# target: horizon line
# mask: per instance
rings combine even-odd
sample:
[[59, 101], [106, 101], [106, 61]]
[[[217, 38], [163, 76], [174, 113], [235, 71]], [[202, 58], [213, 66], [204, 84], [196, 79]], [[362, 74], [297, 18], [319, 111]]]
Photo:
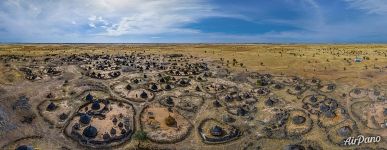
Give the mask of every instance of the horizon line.
[[241, 42], [175, 42], [177, 43], [169, 42], [137, 42], [133, 43], [127, 42], [84, 42], [86, 43], [81, 42], [77, 43], [78, 42], [62, 42], [64, 43], [58, 42], [0, 42], [0, 45], [29, 45], [27, 44], [34, 45], [45, 45], [43, 44], [52, 45], [56, 44], [71, 45], [85, 45], [90, 44], [101, 45], [105, 44], [110, 45], [153, 45], [151, 44], [158, 45], [198, 45], [202, 44], [207, 45], [330, 45], [328, 44], [337, 45], [356, 45], [360, 44], [373, 45], [382, 45], [387, 44], [387, 42], [331, 42], [333, 43], [327, 42], [275, 42], [245, 42], [247, 43]]

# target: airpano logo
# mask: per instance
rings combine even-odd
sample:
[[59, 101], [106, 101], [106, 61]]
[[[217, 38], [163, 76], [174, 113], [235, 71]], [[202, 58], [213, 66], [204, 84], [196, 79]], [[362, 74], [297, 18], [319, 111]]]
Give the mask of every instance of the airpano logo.
[[377, 143], [381, 141], [381, 137], [380, 136], [370, 137], [366, 137], [362, 135], [358, 135], [360, 136], [357, 136], [357, 138], [354, 137], [350, 137], [345, 140], [344, 139], [344, 144], [345, 146], [358, 145], [372, 143]]

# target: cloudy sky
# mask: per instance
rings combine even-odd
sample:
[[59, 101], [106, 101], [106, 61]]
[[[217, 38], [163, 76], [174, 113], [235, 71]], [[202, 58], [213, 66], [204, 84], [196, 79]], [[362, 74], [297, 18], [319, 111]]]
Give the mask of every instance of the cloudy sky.
[[296, 43], [355, 43], [359, 42], [370, 43], [387, 43], [387, 0], [0, 0], [0, 42], [57, 42], [61, 43], [76, 42], [85, 43], [96, 42], [113, 43], [117, 42], [140, 43], [154, 42], [159, 43], [200, 42], [221, 43], [269, 43], [289, 42]]

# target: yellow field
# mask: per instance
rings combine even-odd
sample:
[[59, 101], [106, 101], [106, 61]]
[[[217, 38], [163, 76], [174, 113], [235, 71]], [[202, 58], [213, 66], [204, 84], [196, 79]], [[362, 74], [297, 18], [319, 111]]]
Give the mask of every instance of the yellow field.
[[[142, 44], [132, 45], [121, 45], [117, 44], [113, 45], [98, 44], [92, 45], [81, 44], [77, 45], [0, 45], [0, 55], [17, 55], [40, 56], [51, 54], [67, 55], [85, 53], [113, 54], [117, 53], [122, 54], [133, 51], [157, 54], [176, 53], [180, 53], [192, 55], [201, 58], [215, 60], [219, 61], [223, 60], [225, 67], [229, 61], [228, 68], [232, 70], [245, 71], [247, 70], [251, 72], [255, 71], [263, 73], [270, 73], [292, 75], [298, 75], [304, 77], [316, 77], [325, 80], [334, 80], [339, 79], [344, 82], [353, 82], [359, 86], [363, 86], [376, 83], [387, 82], [386, 70], [387, 62], [387, 45], [273, 45], [267, 44], [223, 45], [193, 44], [166, 45], [162, 44], [140, 45]], [[354, 58], [361, 58], [363, 62], [354, 62]], [[233, 59], [237, 60], [234, 67], [233, 63]], [[355, 83], [353, 79], [357, 80]]]

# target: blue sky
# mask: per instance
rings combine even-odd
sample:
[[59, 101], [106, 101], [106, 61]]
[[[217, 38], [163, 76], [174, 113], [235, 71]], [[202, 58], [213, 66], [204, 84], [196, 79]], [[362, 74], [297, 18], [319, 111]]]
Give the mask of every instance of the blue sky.
[[387, 43], [387, 0], [382, 0], [0, 0], [0, 42], [30, 42], [87, 43], [91, 42], [114, 43], [194, 43], [198, 42], [215, 43], [353, 43]]

